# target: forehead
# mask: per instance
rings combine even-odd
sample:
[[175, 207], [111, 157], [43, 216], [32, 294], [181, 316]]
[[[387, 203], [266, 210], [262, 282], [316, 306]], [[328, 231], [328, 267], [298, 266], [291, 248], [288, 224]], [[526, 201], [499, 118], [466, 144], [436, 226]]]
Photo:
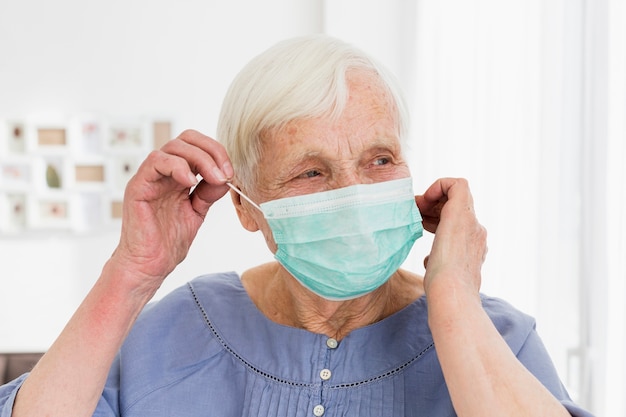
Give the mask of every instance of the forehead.
[[300, 151], [322, 152], [326, 150], [333, 152], [344, 152], [350, 149], [355, 151], [359, 148], [379, 145], [385, 143], [390, 146], [399, 146], [399, 127], [396, 108], [392, 96], [377, 75], [368, 71], [349, 71], [346, 80], [348, 94], [345, 106], [339, 116], [325, 116], [292, 120], [279, 128], [268, 132], [262, 136], [261, 143], [263, 159], [268, 158], [274, 161], [278, 155], [296, 153]]

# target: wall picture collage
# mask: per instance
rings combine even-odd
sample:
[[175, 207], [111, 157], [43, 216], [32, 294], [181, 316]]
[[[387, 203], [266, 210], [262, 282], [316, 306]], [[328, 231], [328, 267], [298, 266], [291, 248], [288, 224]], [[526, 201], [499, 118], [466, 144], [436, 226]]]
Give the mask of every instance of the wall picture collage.
[[36, 231], [63, 231], [86, 232], [104, 230], [120, 221], [123, 195], [126, 184], [136, 171], [140, 163], [151, 150], [159, 148], [172, 137], [171, 121], [158, 120], [105, 120], [93, 117], [77, 117], [62, 121], [0, 120], [0, 235], [18, 235]]

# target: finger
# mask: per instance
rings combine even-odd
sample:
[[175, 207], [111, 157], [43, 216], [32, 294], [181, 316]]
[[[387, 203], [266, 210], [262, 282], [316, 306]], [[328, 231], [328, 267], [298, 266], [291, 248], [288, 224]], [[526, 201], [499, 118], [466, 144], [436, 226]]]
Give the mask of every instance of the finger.
[[197, 183], [196, 177], [191, 171], [188, 164], [184, 159], [159, 151], [152, 151], [141, 165], [137, 171], [136, 180], [141, 179], [150, 182], [156, 182], [160, 180], [164, 177], [171, 177], [183, 187], [191, 187]]
[[204, 217], [214, 202], [220, 199], [228, 192], [229, 188], [226, 184], [220, 185], [212, 185], [203, 180], [201, 180], [190, 195], [191, 205], [195, 212]]
[[423, 229], [431, 233], [436, 233], [440, 220], [440, 218], [434, 218], [423, 216], [422, 217], [422, 225]]
[[440, 208], [442, 212], [445, 210], [450, 209], [450, 207], [468, 210], [472, 213], [474, 212], [473, 198], [469, 188], [469, 185], [467, 180], [463, 178], [444, 178], [437, 182], [441, 190], [433, 189], [433, 197], [440, 193], [445, 195], [445, 203], [452, 201], [454, 204], [443, 204]]
[[422, 217], [422, 224], [424, 229], [432, 233], [435, 233], [440, 222], [442, 209], [448, 200], [448, 198], [441, 183], [442, 179], [439, 179], [427, 189], [423, 195], [419, 195], [415, 197], [416, 204]]
[[462, 217], [468, 215], [475, 220], [475, 215], [472, 196], [470, 192], [467, 180], [460, 178], [441, 178], [431, 185], [423, 195], [416, 196], [415, 200], [422, 216], [422, 220], [424, 229], [430, 232], [435, 233], [439, 230], [443, 217], [451, 219], [446, 223], [453, 228], [460, 221]]
[[426, 216], [430, 216], [437, 219], [440, 215], [441, 209], [447, 200], [448, 198], [445, 191], [447, 188], [442, 185], [442, 178], [433, 183], [422, 195], [415, 196], [416, 203], [421, 213]]
[[[423, 215], [435, 219], [441, 217], [441, 212], [445, 209], [451, 206], [468, 208], [473, 212], [473, 201], [467, 180], [460, 178], [441, 178], [428, 188], [424, 194], [420, 196], [416, 196], [416, 203]], [[449, 200], [454, 200], [452, 205], [447, 204]]]
[[207, 136], [192, 130], [186, 130], [174, 140], [169, 142], [164, 150], [182, 157], [188, 161], [194, 173], [198, 173], [210, 183], [217, 184], [222, 184], [231, 179], [234, 175], [233, 169], [225, 149], [222, 144]]
[[422, 224], [425, 229], [434, 234], [439, 223], [441, 215], [441, 211], [443, 206], [447, 200], [447, 198], [444, 199], [435, 204], [430, 204], [425, 201], [423, 196], [416, 196], [415, 200], [421, 215], [422, 219]]
[[420, 198], [420, 202], [427, 208], [431, 208], [448, 199], [449, 192], [456, 184], [464, 181], [463, 179], [455, 178], [440, 178], [433, 183], [424, 193]]
[[195, 175], [200, 174], [207, 182], [215, 184], [221, 184], [225, 182], [225, 175], [217, 166], [215, 161], [211, 155], [204, 150], [186, 142], [175, 138], [162, 148], [163, 152], [169, 155], [174, 156], [184, 161], [187, 165], [190, 172]]
[[[192, 144], [206, 150], [206, 151], [211, 153], [217, 165], [225, 175], [226, 179], [229, 180], [235, 175], [229, 158], [225, 148], [221, 143], [205, 135], [193, 130], [187, 130], [180, 135], [181, 139], [187, 141]], [[205, 145], [208, 145], [212, 148], [206, 148]]]

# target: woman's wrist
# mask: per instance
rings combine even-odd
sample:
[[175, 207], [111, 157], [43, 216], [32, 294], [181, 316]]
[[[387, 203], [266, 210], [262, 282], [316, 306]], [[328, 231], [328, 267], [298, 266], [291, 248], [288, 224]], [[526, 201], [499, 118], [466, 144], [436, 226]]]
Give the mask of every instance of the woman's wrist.
[[444, 277], [439, 277], [429, 282], [426, 291], [426, 296], [428, 304], [428, 321], [431, 328], [439, 326], [451, 327], [455, 323], [462, 324], [470, 311], [482, 310], [482, 306], [479, 292], [477, 288], [466, 280], [454, 279], [444, 279]]
[[137, 303], [143, 307], [154, 295], [165, 278], [165, 276], [156, 276], [148, 274], [142, 271], [139, 265], [123, 258], [125, 257], [114, 254], [104, 265], [100, 279], [108, 289], [110, 291], [122, 298], [126, 299], [133, 304]]

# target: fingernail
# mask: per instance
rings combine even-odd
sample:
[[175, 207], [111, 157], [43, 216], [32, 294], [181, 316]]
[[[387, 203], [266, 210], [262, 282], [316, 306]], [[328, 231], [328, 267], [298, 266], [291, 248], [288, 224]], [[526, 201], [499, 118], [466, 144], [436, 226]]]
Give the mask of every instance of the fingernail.
[[193, 173], [189, 173], [188, 176], [188, 178], [192, 185], [196, 185], [198, 182], [198, 178]]
[[212, 171], [215, 178], [226, 183], [227, 177], [219, 168], [215, 167], [214, 167]]
[[234, 175], [234, 171], [232, 166], [230, 162], [228, 161], [227, 161], [223, 164], [222, 169], [223, 171], [226, 176], [227, 179], [231, 179]]

